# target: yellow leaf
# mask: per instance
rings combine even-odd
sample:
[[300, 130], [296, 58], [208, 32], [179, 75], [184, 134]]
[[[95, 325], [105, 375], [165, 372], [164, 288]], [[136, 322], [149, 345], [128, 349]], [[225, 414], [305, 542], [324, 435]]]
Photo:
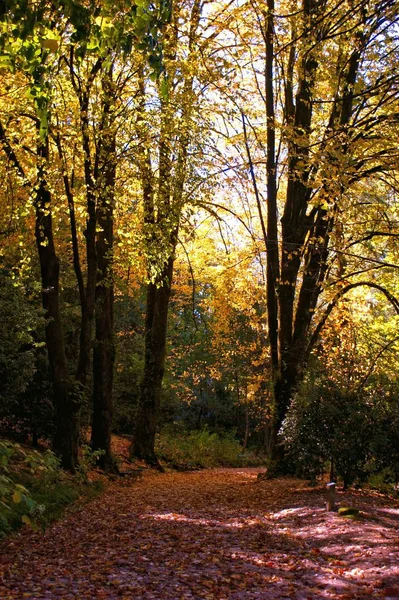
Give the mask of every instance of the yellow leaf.
[[26, 515], [23, 515], [22, 518], [22, 522], [29, 526], [32, 526], [32, 522], [30, 518]]
[[58, 40], [54, 39], [49, 39], [49, 38], [42, 41], [42, 45], [43, 47], [48, 49], [53, 53], [55, 53], [58, 49], [59, 44]]
[[15, 490], [13, 494], [13, 502], [17, 504], [21, 502], [22, 500], [22, 496], [20, 492], [21, 491]]

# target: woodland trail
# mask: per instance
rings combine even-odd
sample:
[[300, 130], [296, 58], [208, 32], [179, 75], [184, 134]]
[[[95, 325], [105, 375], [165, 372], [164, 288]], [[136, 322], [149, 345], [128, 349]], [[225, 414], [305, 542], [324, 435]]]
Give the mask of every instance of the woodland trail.
[[350, 520], [324, 510], [323, 489], [308, 489], [303, 481], [292, 479], [256, 482], [257, 469], [219, 469], [208, 471], [161, 474], [147, 473], [139, 480], [124, 479], [110, 484], [104, 494], [77, 510], [70, 511], [64, 519], [48, 528], [45, 533], [23, 530], [0, 545], [1, 557], [0, 599], [4, 600], [17, 598], [62, 600], [79, 599], [152, 599], [267, 600], [288, 598], [299, 599], [345, 599], [374, 598], [399, 599], [399, 505], [382, 498], [361, 493], [338, 493], [338, 499], [363, 510], [358, 520]]

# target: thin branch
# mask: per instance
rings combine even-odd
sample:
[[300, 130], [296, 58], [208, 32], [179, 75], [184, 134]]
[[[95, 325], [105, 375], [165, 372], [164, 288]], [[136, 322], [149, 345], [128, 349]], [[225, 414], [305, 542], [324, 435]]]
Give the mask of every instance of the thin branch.
[[24, 170], [7, 138], [6, 133], [1, 122], [0, 123], [0, 143], [8, 159], [12, 164], [16, 170], [19, 176], [23, 182], [22, 184], [24, 187], [30, 185], [29, 181], [26, 177]]
[[399, 300], [385, 288], [373, 282], [365, 281], [359, 281], [348, 285], [341, 289], [336, 295], [327, 307], [321, 319], [315, 329], [312, 335], [305, 351], [305, 356], [308, 357], [318, 339], [323, 328], [328, 318], [332, 311], [337, 305], [340, 299], [346, 294], [353, 289], [363, 286], [369, 287], [377, 290], [384, 294], [395, 310], [398, 315], [399, 313]]
[[196, 286], [193, 268], [191, 262], [189, 254], [184, 244], [180, 238], [178, 238], [178, 240], [182, 247], [185, 253], [187, 260], [190, 272], [192, 283], [192, 314], [194, 326], [196, 331], [200, 330], [199, 329], [195, 313], [195, 298]]
[[386, 343], [380, 350], [374, 358], [366, 374], [360, 383], [357, 389], [356, 393], [361, 392], [364, 388], [368, 380], [372, 374], [376, 366], [376, 364], [379, 359], [393, 344], [399, 340], [399, 336], [398, 336]]
[[263, 236], [266, 244], [267, 242], [267, 233], [262, 211], [262, 205], [260, 196], [257, 184], [255, 172], [251, 154], [248, 141], [246, 125], [246, 118], [244, 112], [241, 111], [245, 146], [248, 159], [249, 166], [251, 178], [253, 185], [256, 200], [258, 208], [258, 210]]

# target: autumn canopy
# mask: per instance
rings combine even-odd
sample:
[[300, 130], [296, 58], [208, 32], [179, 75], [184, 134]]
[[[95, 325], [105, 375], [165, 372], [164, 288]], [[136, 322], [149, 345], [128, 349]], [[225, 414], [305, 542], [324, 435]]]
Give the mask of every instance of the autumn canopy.
[[270, 474], [299, 469], [318, 477], [329, 460], [347, 483], [385, 468], [399, 478], [398, 312], [399, 60], [398, 3], [394, 0], [257, 0], [243, 1], [162, 0], [5, 0], [0, 8], [0, 312], [4, 326], [0, 338], [0, 433], [50, 439], [65, 469], [77, 470], [81, 440], [87, 435], [103, 469], [117, 470], [110, 444], [113, 431], [131, 436], [131, 455], [159, 468], [159, 430], [176, 436], [202, 432], [224, 436], [268, 458]]

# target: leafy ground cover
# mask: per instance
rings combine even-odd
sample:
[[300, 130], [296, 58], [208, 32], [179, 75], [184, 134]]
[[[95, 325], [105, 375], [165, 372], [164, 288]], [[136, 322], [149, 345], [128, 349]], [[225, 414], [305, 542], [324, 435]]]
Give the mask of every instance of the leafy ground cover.
[[305, 483], [296, 479], [257, 481], [258, 468], [238, 468], [162, 474], [145, 471], [139, 479], [127, 476], [112, 481], [103, 495], [69, 513], [63, 520], [53, 524], [44, 533], [26, 529], [10, 536], [0, 547], [0, 597], [5, 600], [18, 598], [66, 600], [73, 599], [194, 599], [221, 600], [324, 599], [399, 598], [399, 504], [384, 497], [360, 492], [338, 492], [338, 503], [358, 508], [358, 518], [350, 519], [325, 511], [323, 488], [307, 488]]
[[5, 440], [0, 440], [0, 538], [25, 524], [35, 528], [44, 528], [61, 516], [67, 506], [74, 503], [79, 499], [89, 499], [98, 494], [102, 490], [101, 481], [87, 482], [86, 471], [94, 465], [92, 453], [82, 452], [81, 469], [74, 475], [69, 474], [60, 468], [58, 459], [50, 450], [37, 451], [24, 445]]

